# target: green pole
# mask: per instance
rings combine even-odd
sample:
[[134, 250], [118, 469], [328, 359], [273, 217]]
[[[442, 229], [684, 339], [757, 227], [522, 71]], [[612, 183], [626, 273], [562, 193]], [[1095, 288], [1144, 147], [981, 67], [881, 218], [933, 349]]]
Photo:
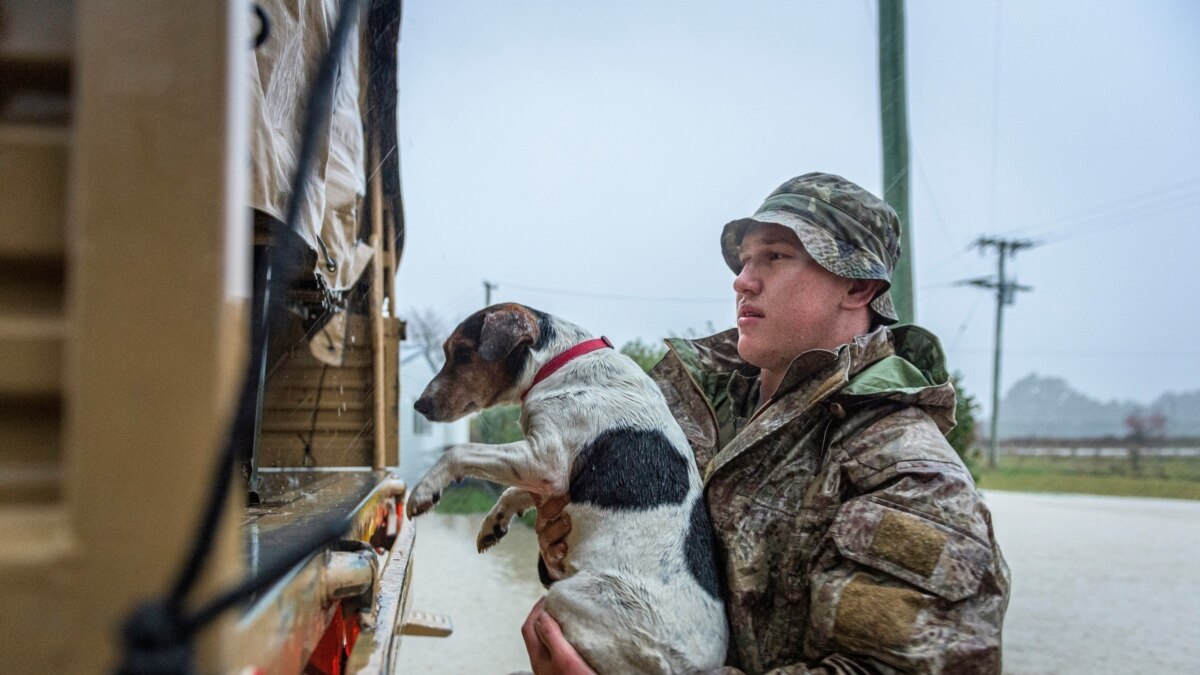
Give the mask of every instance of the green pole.
[[909, 161], [909, 146], [906, 105], [904, 20], [904, 0], [879, 0], [879, 71], [883, 157], [884, 199], [896, 210], [901, 222], [901, 256], [892, 275], [891, 294], [901, 323], [912, 323], [915, 319], [915, 298], [913, 290], [912, 255], [912, 222], [910, 210]]

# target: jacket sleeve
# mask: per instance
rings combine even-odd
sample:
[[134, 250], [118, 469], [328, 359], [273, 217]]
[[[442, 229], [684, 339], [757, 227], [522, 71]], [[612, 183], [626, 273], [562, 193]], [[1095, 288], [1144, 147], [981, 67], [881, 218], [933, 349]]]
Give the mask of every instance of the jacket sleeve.
[[830, 449], [832, 461], [840, 462], [850, 498], [842, 503], [809, 568], [810, 618], [805, 637], [805, 653], [822, 655], [815, 663], [780, 668], [772, 673], [999, 673], [1001, 664], [1001, 626], [1008, 599], [1008, 569], [995, 542], [989, 513], [969, 473], [930, 418], [917, 408], [892, 413]]

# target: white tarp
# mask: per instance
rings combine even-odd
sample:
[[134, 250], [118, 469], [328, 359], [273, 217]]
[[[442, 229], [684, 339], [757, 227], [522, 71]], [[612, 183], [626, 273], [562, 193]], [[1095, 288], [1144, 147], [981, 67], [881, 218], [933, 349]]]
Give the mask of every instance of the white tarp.
[[[283, 221], [302, 134], [309, 85], [329, 45], [340, 4], [334, 0], [258, 0], [269, 19], [269, 38], [252, 53], [250, 70], [252, 110], [251, 135], [252, 171], [250, 206]], [[327, 128], [323, 130], [300, 219], [300, 234], [319, 257], [314, 273], [322, 276], [332, 290], [346, 290], [355, 283], [370, 261], [373, 251], [367, 243], [358, 241], [365, 192], [363, 123], [360, 111], [360, 33], [353, 33], [343, 55], [332, 111]]]

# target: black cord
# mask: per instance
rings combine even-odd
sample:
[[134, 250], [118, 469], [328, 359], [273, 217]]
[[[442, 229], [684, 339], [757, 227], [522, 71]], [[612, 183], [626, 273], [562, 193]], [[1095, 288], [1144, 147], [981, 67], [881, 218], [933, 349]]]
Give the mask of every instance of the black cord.
[[184, 634], [191, 635], [228, 609], [267, 588], [316, 551], [340, 539], [351, 524], [348, 518], [338, 516], [310, 530], [311, 534], [289, 550], [259, 569], [257, 573], [248, 577], [230, 589], [218, 594], [214, 599], [182, 620], [180, 626]]
[[[336, 71], [352, 25], [358, 14], [357, 10], [360, 0], [346, 0], [342, 5], [331, 44], [311, 89], [298, 163], [293, 178], [285, 228], [290, 231], [296, 231], [300, 216], [300, 206], [306, 195], [309, 175], [312, 170], [318, 135], [329, 117]], [[194, 584], [204, 559], [208, 556], [219, 516], [233, 476], [232, 465], [236, 447], [231, 433], [218, 468], [218, 478], [212, 491], [199, 537], [183, 573], [177, 582], [171, 595], [173, 601], [180, 602]], [[267, 257], [267, 294], [262, 321], [269, 321], [271, 296], [284, 293], [271, 293], [272, 289], [282, 291], [286, 287], [273, 273], [272, 261]], [[268, 331], [262, 330], [258, 335], [251, 354], [260, 354]]]
[[312, 413], [309, 433], [307, 439], [301, 438], [304, 442], [304, 461], [306, 467], [315, 466], [316, 462], [312, 454], [312, 443], [314, 439], [316, 430], [319, 407], [322, 398], [323, 390], [323, 385], [329, 365], [324, 363], [317, 387], [316, 398]]
[[[357, 12], [359, 0], [344, 0], [331, 42], [330, 49], [322, 63], [311, 92], [299, 155], [300, 159], [293, 178], [292, 193], [285, 219], [285, 225], [290, 231], [295, 231], [308, 182], [321, 132], [326, 126], [331, 113], [335, 90], [335, 81], [340, 68], [340, 56]], [[336, 264], [325, 251], [326, 264], [331, 272], [336, 270]], [[317, 241], [324, 250], [324, 243], [318, 235]], [[354, 12], [347, 11], [352, 7], [356, 8]]]
[[[220, 613], [273, 583], [314, 552], [342, 535], [349, 527], [349, 521], [341, 518], [328, 522], [272, 564], [252, 575], [188, 616], [183, 609], [184, 600], [193, 588], [209, 556], [235, 470], [237, 451], [237, 434], [232, 430], [227, 434], [192, 550], [165, 600], [144, 602], [128, 616], [123, 626], [124, 658], [117, 672], [125, 675], [194, 673], [192, 636]], [[293, 176], [285, 228], [295, 233], [315, 158], [319, 135], [330, 115], [339, 64], [352, 28], [360, 13], [361, 0], [343, 0], [333, 35], [310, 91], [298, 162]], [[279, 321], [282, 314], [270, 310], [271, 289], [280, 298], [289, 285], [273, 274], [272, 256], [269, 249], [264, 259], [266, 280], [263, 310], [252, 336], [251, 360], [241, 389], [252, 386], [254, 369], [261, 370], [265, 344], [270, 325]]]

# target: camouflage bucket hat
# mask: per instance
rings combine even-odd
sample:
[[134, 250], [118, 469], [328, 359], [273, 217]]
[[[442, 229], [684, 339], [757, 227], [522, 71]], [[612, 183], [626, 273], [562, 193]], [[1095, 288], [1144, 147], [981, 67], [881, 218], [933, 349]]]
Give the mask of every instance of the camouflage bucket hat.
[[723, 257], [735, 274], [742, 270], [737, 249], [749, 227], [758, 224], [779, 224], [795, 231], [808, 254], [825, 269], [843, 278], [883, 280], [886, 285], [869, 306], [886, 324], [896, 323], [898, 317], [890, 296], [890, 276], [900, 256], [900, 224], [896, 212], [883, 201], [857, 185], [839, 176], [822, 173], [810, 173], [790, 180], [770, 194], [753, 216], [733, 221], [725, 225], [721, 238]]

